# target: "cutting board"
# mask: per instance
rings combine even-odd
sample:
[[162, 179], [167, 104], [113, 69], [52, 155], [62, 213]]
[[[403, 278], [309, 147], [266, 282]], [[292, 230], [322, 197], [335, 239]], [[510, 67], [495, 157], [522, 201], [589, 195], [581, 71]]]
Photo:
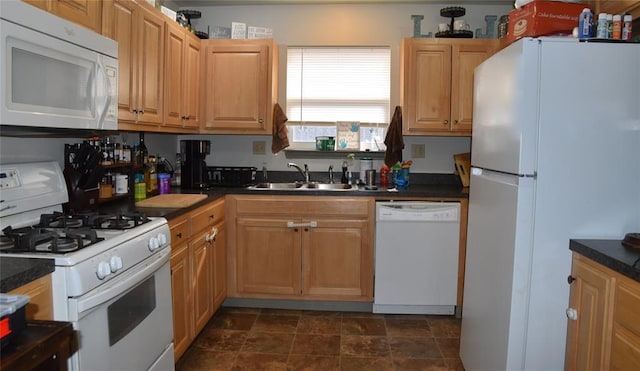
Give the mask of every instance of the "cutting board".
[[183, 208], [188, 207], [207, 198], [209, 196], [202, 194], [163, 194], [146, 199], [135, 203], [136, 207], [163, 208]]

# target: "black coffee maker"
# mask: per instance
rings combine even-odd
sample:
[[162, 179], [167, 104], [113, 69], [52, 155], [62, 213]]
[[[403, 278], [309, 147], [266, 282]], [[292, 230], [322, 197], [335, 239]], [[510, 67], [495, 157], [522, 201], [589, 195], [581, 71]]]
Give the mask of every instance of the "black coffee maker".
[[180, 145], [182, 157], [181, 172], [181, 188], [190, 189], [198, 189], [205, 188], [208, 182], [207, 178], [207, 166], [205, 160], [206, 156], [210, 153], [210, 140], [181, 140]]

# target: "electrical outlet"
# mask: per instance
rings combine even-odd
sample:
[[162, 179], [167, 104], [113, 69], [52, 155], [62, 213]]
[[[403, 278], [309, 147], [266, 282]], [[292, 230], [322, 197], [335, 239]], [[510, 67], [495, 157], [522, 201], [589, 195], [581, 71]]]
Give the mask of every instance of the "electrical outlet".
[[423, 144], [412, 144], [411, 147], [411, 154], [412, 158], [425, 158], [425, 145]]
[[266, 142], [264, 141], [253, 141], [253, 154], [256, 155], [262, 155], [266, 154]]

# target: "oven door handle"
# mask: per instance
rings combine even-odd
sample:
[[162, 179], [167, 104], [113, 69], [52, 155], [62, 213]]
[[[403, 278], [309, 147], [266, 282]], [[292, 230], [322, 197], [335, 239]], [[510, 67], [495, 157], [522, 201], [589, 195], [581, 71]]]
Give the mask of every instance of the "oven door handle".
[[86, 297], [71, 301], [70, 306], [75, 300], [76, 304], [76, 310], [79, 315], [84, 312], [90, 310], [127, 292], [141, 283], [149, 277], [156, 271], [169, 262], [171, 248], [167, 248], [153, 256], [153, 261], [139, 264], [143, 267], [137, 266], [133, 267], [122, 275], [114, 279], [102, 286], [87, 294]]

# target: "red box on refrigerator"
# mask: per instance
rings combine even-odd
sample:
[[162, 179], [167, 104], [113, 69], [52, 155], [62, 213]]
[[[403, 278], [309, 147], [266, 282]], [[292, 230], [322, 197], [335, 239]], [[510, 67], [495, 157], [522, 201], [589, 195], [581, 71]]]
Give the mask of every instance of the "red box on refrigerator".
[[558, 1], [533, 1], [517, 9], [510, 11], [509, 15], [507, 41], [512, 42], [523, 37], [531, 37], [546, 36], [556, 34], [571, 34], [574, 27], [578, 27], [578, 20], [580, 14], [584, 8], [589, 8], [587, 5], [579, 3], [570, 3]]

